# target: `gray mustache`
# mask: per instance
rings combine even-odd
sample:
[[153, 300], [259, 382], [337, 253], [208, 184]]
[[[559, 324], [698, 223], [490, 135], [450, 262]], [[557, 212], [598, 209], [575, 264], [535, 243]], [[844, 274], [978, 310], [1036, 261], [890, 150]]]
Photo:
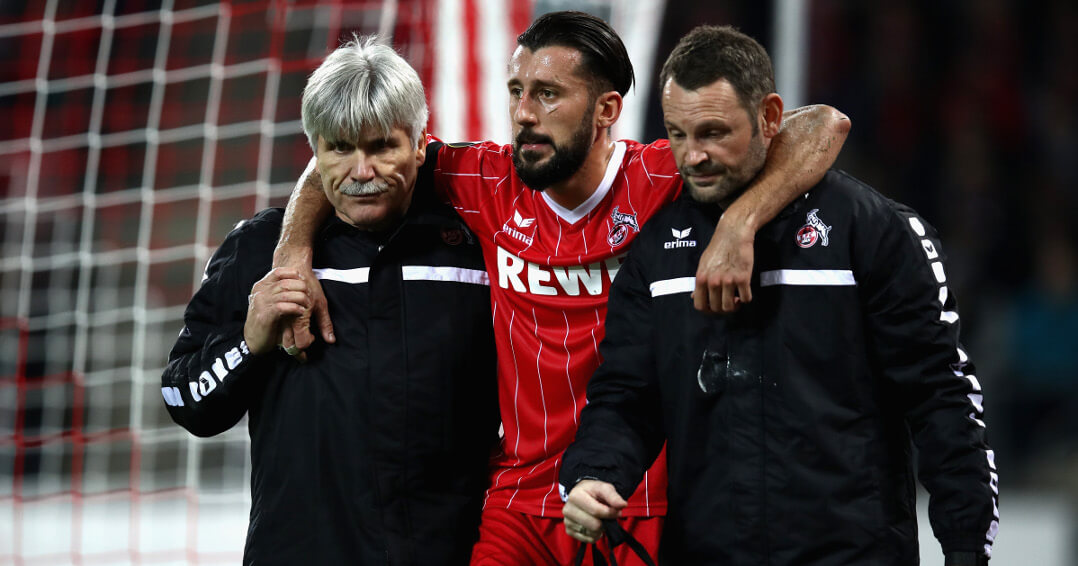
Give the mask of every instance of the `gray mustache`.
[[389, 190], [388, 184], [378, 179], [374, 179], [365, 183], [356, 182], [339, 187], [339, 192], [346, 195], [353, 196], [370, 196], [383, 193]]

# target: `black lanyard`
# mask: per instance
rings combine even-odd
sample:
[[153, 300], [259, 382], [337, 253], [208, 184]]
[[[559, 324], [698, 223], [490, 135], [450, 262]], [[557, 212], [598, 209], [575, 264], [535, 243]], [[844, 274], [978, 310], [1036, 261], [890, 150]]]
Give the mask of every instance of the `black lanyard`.
[[602, 521], [604, 533], [609, 543], [610, 549], [609, 562], [604, 557], [597, 543], [581, 544], [575, 557], [574, 566], [581, 566], [585, 557], [587, 548], [591, 547], [594, 566], [617, 566], [614, 549], [621, 544], [627, 544], [640, 559], [648, 566], [655, 566], [655, 562], [651, 558], [642, 544], [626, 531], [614, 519], [607, 519]]

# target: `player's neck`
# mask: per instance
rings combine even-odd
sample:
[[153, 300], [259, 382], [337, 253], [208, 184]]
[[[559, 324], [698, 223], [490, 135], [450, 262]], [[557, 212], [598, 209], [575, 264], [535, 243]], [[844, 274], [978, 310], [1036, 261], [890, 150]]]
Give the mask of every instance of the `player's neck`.
[[568, 210], [573, 210], [587, 200], [598, 188], [606, 172], [609, 160], [614, 150], [614, 142], [603, 130], [593, 145], [580, 169], [570, 178], [560, 183], [548, 187], [545, 192], [554, 202]]

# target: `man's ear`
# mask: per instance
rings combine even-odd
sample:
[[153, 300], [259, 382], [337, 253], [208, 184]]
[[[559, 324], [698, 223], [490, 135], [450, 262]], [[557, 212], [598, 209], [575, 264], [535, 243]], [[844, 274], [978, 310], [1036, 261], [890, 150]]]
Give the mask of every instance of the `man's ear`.
[[621, 95], [615, 91], [608, 91], [598, 96], [595, 105], [596, 127], [602, 129], [610, 128], [618, 119], [623, 108], [623, 100]]
[[776, 93], [770, 93], [763, 98], [760, 107], [760, 130], [763, 136], [767, 138], [771, 138], [778, 134], [782, 124], [783, 108], [783, 102], [780, 96]]
[[425, 162], [427, 143], [427, 129], [424, 127], [416, 143], [416, 160], [417, 166], [421, 166]]

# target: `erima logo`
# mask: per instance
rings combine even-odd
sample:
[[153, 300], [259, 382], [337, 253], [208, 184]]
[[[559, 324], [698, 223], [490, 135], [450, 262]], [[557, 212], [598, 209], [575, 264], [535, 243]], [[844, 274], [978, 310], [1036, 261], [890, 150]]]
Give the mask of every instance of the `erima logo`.
[[931, 240], [927, 239], [923, 239], [921, 243], [924, 250], [929, 260], [930, 259], [936, 259], [939, 255], [934, 245]]
[[[529, 246], [533, 244], [533, 238], [510, 226], [509, 221], [503, 224], [502, 230], [506, 233]], [[536, 218], [524, 218], [518, 211], [514, 210], [514, 214], [511, 223], [522, 229], [527, 229], [532, 227], [535, 222]]]
[[697, 243], [696, 240], [685, 240], [690, 234], [692, 229], [691, 227], [683, 230], [671, 229], [672, 234], [676, 240], [664, 242], [664, 248], [667, 249], [683, 248], [696, 247]]
[[500, 287], [534, 295], [557, 296], [600, 296], [616, 276], [622, 261], [622, 256], [609, 257], [601, 263], [597, 262], [588, 265], [554, 266], [541, 265], [520, 258], [498, 246], [497, 257], [498, 283]]
[[514, 210], [514, 216], [513, 221], [518, 227], [523, 228], [528, 228], [535, 222], [535, 218], [523, 218], [519, 211]]

